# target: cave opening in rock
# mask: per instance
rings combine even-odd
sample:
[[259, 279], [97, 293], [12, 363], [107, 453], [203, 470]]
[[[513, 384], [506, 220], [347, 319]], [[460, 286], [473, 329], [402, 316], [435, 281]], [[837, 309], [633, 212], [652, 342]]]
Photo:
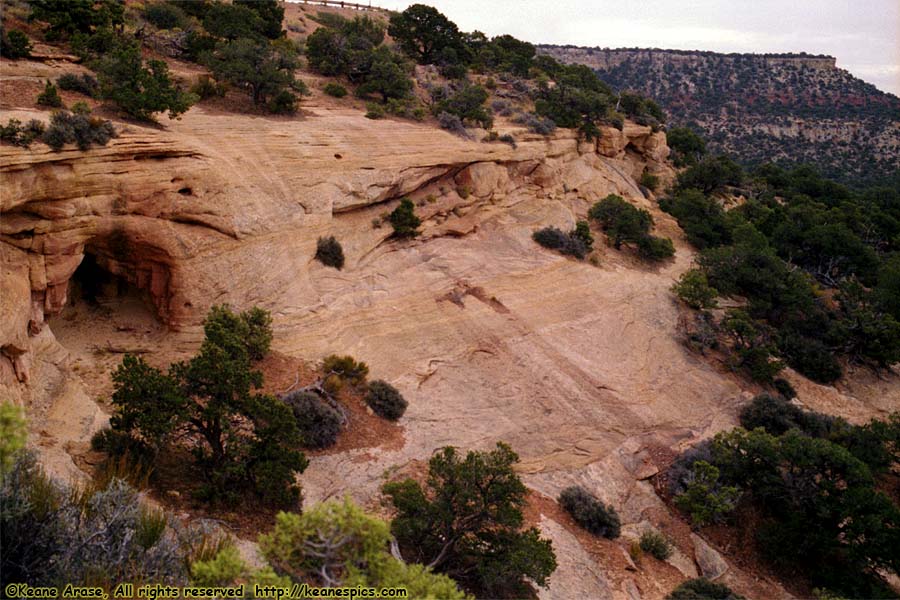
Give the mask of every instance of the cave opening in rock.
[[93, 246], [89, 244], [85, 249], [84, 257], [69, 280], [66, 304], [59, 314], [50, 320], [50, 326], [59, 342], [76, 357], [80, 357], [88, 363], [95, 363], [97, 352], [109, 353], [111, 358], [122, 352], [142, 352], [148, 348], [148, 341], [167, 330], [157, 316], [157, 311], [148, 291], [137, 286], [128, 277], [117, 274], [125, 268], [135, 272], [133, 266], [124, 267], [109, 258], [108, 246]]

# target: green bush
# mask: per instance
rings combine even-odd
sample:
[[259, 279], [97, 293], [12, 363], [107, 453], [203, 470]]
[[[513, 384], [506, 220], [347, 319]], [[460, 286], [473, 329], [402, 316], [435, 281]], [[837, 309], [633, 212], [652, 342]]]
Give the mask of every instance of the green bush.
[[294, 475], [307, 467], [306, 457], [296, 449], [302, 439], [288, 406], [274, 397], [254, 392], [263, 384], [262, 373], [253, 369], [253, 361], [265, 355], [271, 342], [271, 318], [266, 311], [256, 308], [237, 314], [224, 306], [213, 306], [204, 322], [205, 336], [198, 353], [188, 361], [173, 364], [166, 373], [147, 364], [143, 359], [127, 355], [113, 374], [114, 392], [112, 398], [115, 411], [109, 422], [113, 430], [128, 434], [162, 450], [176, 439], [190, 446], [205, 480], [199, 495], [203, 499], [233, 503], [240, 499], [242, 492], [252, 490], [264, 501], [292, 507], [299, 497]]
[[6, 400], [0, 404], [0, 485], [3, 479], [14, 463], [27, 440], [27, 428], [23, 409]]
[[575, 235], [575, 232], [567, 233], [555, 227], [545, 227], [534, 232], [532, 236], [535, 242], [544, 247], [559, 251], [560, 253], [574, 256], [579, 259], [583, 259], [589, 251], [584, 242], [583, 238]]
[[786, 400], [790, 400], [797, 397], [797, 393], [793, 386], [786, 380], [782, 378], [777, 378], [772, 382], [777, 392]]
[[703, 138], [687, 127], [674, 127], [668, 129], [666, 133], [667, 145], [672, 149], [673, 159], [676, 166], [681, 167], [696, 164], [706, 154], [706, 144]]
[[665, 600], [745, 600], [745, 598], [735, 593], [729, 588], [722, 584], [712, 582], [705, 578], [697, 578], [683, 582], [668, 595]]
[[46, 129], [45, 124], [41, 121], [32, 119], [24, 127], [19, 120], [11, 118], [6, 125], [0, 126], [0, 141], [8, 143], [17, 146], [28, 148], [32, 142], [42, 137]]
[[[264, 556], [276, 569], [280, 575], [294, 579], [299, 577], [314, 584], [353, 588], [357, 586], [378, 588], [403, 587], [411, 598], [436, 598], [454, 600], [462, 600], [467, 597], [448, 576], [438, 575], [422, 565], [402, 563], [390, 554], [391, 535], [388, 524], [378, 518], [367, 514], [347, 498], [343, 502], [333, 500], [315, 505], [301, 514], [282, 513], [278, 515], [272, 532], [260, 537], [260, 547]], [[233, 574], [228, 582], [235, 581]]]
[[354, 386], [360, 386], [364, 384], [369, 371], [368, 365], [361, 361], [356, 361], [352, 356], [346, 356], [330, 355], [324, 359], [322, 369], [325, 376], [334, 375], [338, 376], [341, 380]]
[[256, 38], [240, 37], [236, 39], [217, 43], [214, 50], [202, 53], [200, 57], [201, 62], [208, 66], [217, 81], [226, 82], [237, 88], [246, 90], [256, 106], [267, 105], [271, 111], [292, 112], [295, 108], [296, 98], [288, 91], [298, 84], [293, 72], [300, 66], [296, 47], [288, 38], [272, 41]]
[[[110, 585], [122, 581], [136, 580], [178, 585], [186, 583], [185, 552], [166, 515], [143, 508], [138, 492], [120, 479], [115, 479], [101, 489], [72, 490], [50, 479], [41, 469], [31, 453], [19, 457], [13, 468], [0, 484], [0, 531], [3, 541], [3, 551], [0, 555], [0, 568], [5, 582], [25, 582], [37, 586], [88, 585]], [[193, 537], [194, 531], [180, 531], [184, 538]]]
[[591, 232], [589, 222], [584, 220], [577, 220], [575, 229], [569, 234], [572, 236], [579, 239], [583, 244], [587, 251], [591, 251], [593, 247], [594, 238]]
[[401, 238], [410, 238], [418, 235], [418, 228], [422, 222], [415, 214], [415, 207], [411, 200], [407, 198], [403, 198], [400, 203], [390, 214], [388, 218], [392, 225], [394, 230], [394, 235]]
[[154, 113], [168, 111], [169, 118], [175, 118], [187, 111], [196, 100], [195, 96], [184, 91], [170, 79], [168, 66], [164, 61], [156, 60], [142, 61], [140, 48], [136, 45], [128, 44], [118, 46], [102, 58], [97, 66], [102, 96], [113, 102], [126, 113], [140, 120], [151, 120]]
[[493, 123], [493, 118], [484, 105], [490, 94], [482, 87], [478, 85], [466, 84], [450, 96], [437, 103], [434, 110], [435, 114], [447, 113], [456, 116], [464, 122], [469, 121], [477, 124], [486, 129], [490, 129]]
[[523, 597], [528, 589], [525, 578], [543, 587], [556, 567], [556, 559], [550, 542], [541, 538], [536, 528], [523, 529], [523, 509], [526, 504], [527, 490], [513, 469], [518, 457], [507, 444], [499, 443], [493, 451], [469, 452], [463, 457], [452, 446], [439, 450], [431, 458], [425, 487], [411, 479], [390, 483], [384, 486], [384, 493], [398, 513], [390, 528], [407, 560], [431, 565], [435, 571], [454, 575], [458, 582], [482, 597]]
[[672, 290], [687, 304], [694, 309], [703, 309], [714, 308], [717, 304], [716, 299], [719, 292], [708, 284], [708, 280], [704, 272], [698, 269], [691, 269], [682, 274], [678, 282], [672, 286]]
[[334, 408], [316, 394], [311, 392], [300, 391], [290, 394], [284, 398], [284, 402], [292, 409], [302, 441], [302, 447], [316, 449], [326, 448], [335, 444], [344, 424], [343, 416]]
[[46, 81], [44, 90], [38, 95], [36, 102], [38, 105], [58, 108], [64, 105], [55, 85], [53, 85], [49, 80]]
[[637, 243], [648, 235], [653, 223], [650, 213], [645, 210], [636, 208], [619, 196], [611, 194], [602, 200], [594, 204], [589, 211], [588, 216], [597, 221], [610, 238], [615, 248], [619, 249], [623, 243]]
[[317, 241], [317, 249], [315, 258], [325, 265], [340, 270], [344, 265], [345, 259], [341, 245], [333, 235], [326, 238], [319, 238]]
[[348, 93], [347, 89], [343, 86], [339, 84], [333, 82], [329, 82], [324, 86], [323, 90], [327, 95], [332, 96], [337, 98], [341, 98], [345, 97]]
[[672, 257], [675, 253], [674, 245], [671, 239], [648, 235], [638, 238], [638, 252], [641, 258], [646, 260], [657, 261]]
[[82, 112], [74, 113], [59, 111], [51, 115], [50, 124], [44, 132], [41, 140], [55, 150], [60, 150], [68, 143], [75, 143], [80, 150], [86, 150], [95, 144], [102, 146], [106, 145], [111, 138], [118, 137], [115, 129], [110, 121], [92, 117]]
[[58, 87], [63, 90], [74, 91], [95, 99], [99, 94], [99, 83], [92, 75], [88, 74], [77, 75], [73, 73], [66, 73], [59, 77], [56, 82]]
[[685, 190], [693, 188], [707, 194], [720, 192], [727, 186], [736, 186], [741, 184], [744, 178], [743, 171], [740, 166], [727, 156], [721, 155], [705, 158], [690, 167], [677, 176], [677, 190]]
[[159, 29], [163, 30], [179, 28], [184, 28], [187, 21], [187, 15], [177, 6], [167, 2], [157, 2], [146, 7], [144, 11], [144, 16], [146, 20]]
[[845, 420], [818, 413], [804, 410], [791, 403], [783, 397], [775, 397], [768, 394], [759, 394], [740, 411], [739, 419], [742, 427], [748, 430], [752, 430], [761, 427], [771, 434], [776, 436], [781, 435], [792, 429], [797, 429], [813, 437], [823, 438], [844, 429], [849, 429], [849, 425]]
[[653, 556], [659, 560], [665, 560], [671, 556], [673, 551], [673, 546], [669, 539], [661, 533], [651, 530], [643, 532], [639, 540], [639, 544], [642, 551]]
[[689, 514], [693, 525], [699, 527], [713, 523], [721, 522], [724, 517], [733, 511], [740, 496], [738, 487], [722, 485], [719, 480], [720, 473], [718, 468], [705, 461], [695, 461], [687, 478], [684, 492], [675, 497], [675, 503], [678, 508]]
[[25, 58], [29, 57], [32, 49], [32, 45], [26, 34], [19, 30], [11, 30], [7, 32], [1, 25], [0, 27], [0, 56], [11, 59]]
[[719, 246], [731, 242], [731, 230], [725, 211], [715, 199], [706, 196], [698, 190], [694, 189], [680, 190], [674, 197], [662, 199], [659, 204], [662, 209], [675, 217], [679, 225], [684, 231], [689, 242], [697, 248], [702, 249]]
[[287, 90], [283, 89], [275, 93], [266, 105], [269, 112], [273, 114], [292, 114], [296, 113], [298, 100], [294, 94]]
[[124, 16], [125, 8], [124, 4], [115, 0], [30, 0], [29, 4], [32, 11], [29, 19], [46, 22], [50, 25], [46, 33], [46, 38], [51, 41], [64, 38], [73, 34], [81, 33], [88, 34], [99, 28], [110, 28], [124, 24]]
[[[900, 538], [900, 509], [892, 499], [877, 489], [873, 471], [854, 452], [876, 465], [885, 463], [883, 452], [891, 447], [896, 462], [896, 429], [887, 424], [871, 423], [868, 431], [859, 429], [860, 439], [853, 435], [855, 431], [836, 420], [829, 422], [815, 418], [811, 427], [804, 422], [810, 416], [779, 412], [762, 414], [764, 424], [774, 423], [773, 428], [792, 427], [780, 436], [769, 434], [761, 426], [751, 432], [741, 428], [717, 434], [711, 442], [693, 452], [692, 462], [705, 461], [718, 469], [721, 484], [742, 488], [760, 515], [762, 525], [754, 528], [762, 554], [791, 572], [804, 574], [812, 585], [823, 585], [854, 597], [879, 597], [876, 569], [899, 564], [895, 549]], [[815, 437], [793, 426], [799, 417], [801, 427], [812, 430], [829, 430], [828, 438]], [[670, 479], [684, 485], [691, 470], [670, 473]], [[891, 419], [900, 424], [900, 415]]]
[[620, 518], [613, 507], [606, 505], [585, 489], [579, 486], [572, 486], [563, 490], [558, 499], [560, 506], [570, 514], [577, 523], [592, 534], [612, 539], [619, 538], [621, 527]]
[[420, 64], [436, 64], [440, 62], [448, 63], [448, 51], [455, 55], [458, 60], [467, 53], [463, 35], [455, 24], [435, 8], [420, 4], [414, 4], [402, 12], [391, 14], [388, 32], [405, 53]]
[[365, 400], [369, 407], [378, 415], [384, 418], [395, 421], [399, 419], [405, 413], [408, 403], [397, 389], [388, 383], [381, 380], [375, 380], [369, 383]]
[[376, 120], [383, 118], [387, 114], [384, 106], [380, 104], [373, 102], [367, 102], [366, 105], [367, 112], [365, 113], [365, 117], [369, 119]]

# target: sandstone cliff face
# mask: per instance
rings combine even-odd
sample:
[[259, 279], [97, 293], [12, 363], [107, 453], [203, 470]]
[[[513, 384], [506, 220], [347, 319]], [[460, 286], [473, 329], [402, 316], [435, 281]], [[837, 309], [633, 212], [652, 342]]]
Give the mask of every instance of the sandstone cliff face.
[[[742, 383], [683, 350], [674, 335], [680, 310], [668, 289], [693, 258], [677, 227], [634, 183], [645, 168], [671, 181], [664, 136], [630, 123], [621, 132], [608, 128], [597, 144], [581, 144], [567, 131], [545, 140], [500, 122], [499, 131], [515, 133], [518, 147], [467, 141], [425, 125], [396, 121], [369, 121], [356, 112], [311, 106], [301, 120], [211, 114], [197, 108], [160, 130], [120, 124], [121, 136], [103, 148], [55, 153], [38, 144], [29, 150], [0, 146], [2, 285], [0, 336], [0, 392], [30, 407], [36, 442], [52, 472], [70, 477], [79, 473], [68, 453], [105, 422], [90, 377], [108, 378], [108, 372], [78, 372], [47, 322], [66, 305], [70, 278], [86, 256], [142, 291], [169, 332], [156, 339], [150, 362], [164, 364], [199, 341], [199, 322], [211, 304], [227, 302], [240, 309], [258, 304], [273, 312], [276, 350], [313, 361], [336, 351], [369, 362], [373, 375], [397, 385], [411, 404], [402, 421], [404, 443], [317, 456], [302, 478], [307, 503], [347, 493], [373, 504], [386, 474], [415, 468], [441, 445], [485, 449], [504, 439], [520, 454], [523, 477], [535, 495], [548, 503], [535, 520], [554, 541], [561, 565], [542, 597], [662, 598], [679, 580], [697, 571], [691, 557], [698, 551], [685, 531], [678, 561], [634, 571], [626, 552], [628, 539], [595, 547], [570, 529], [550, 499], [577, 482], [618, 507], [628, 532], [662, 522], [680, 528], [647, 481], [657, 470], [652, 448], [676, 449], [734, 424], [737, 409], [750, 395]], [[650, 268], [597, 242], [599, 265], [571, 260], [536, 246], [530, 234], [543, 225], [571, 228], [593, 202], [613, 192], [654, 213], [657, 233], [675, 239], [676, 259]], [[395, 242], [382, 218], [408, 195], [423, 221], [422, 237], [410, 242]], [[348, 264], [340, 272], [313, 261], [317, 237], [334, 234], [342, 243]], [[768, 597], [785, 596], [780, 588], [732, 567], [721, 578], [741, 591], [756, 590]], [[22, 110], [3, 113], [23, 120], [44, 114]]]

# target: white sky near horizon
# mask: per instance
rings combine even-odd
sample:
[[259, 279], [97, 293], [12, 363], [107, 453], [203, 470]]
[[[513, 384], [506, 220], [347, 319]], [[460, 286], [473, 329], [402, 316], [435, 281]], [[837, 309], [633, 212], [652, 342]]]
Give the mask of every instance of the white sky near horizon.
[[[805, 52], [835, 56], [838, 66], [886, 91], [900, 96], [900, 0], [533, 0], [422, 0], [445, 14], [465, 31], [479, 30], [491, 36], [507, 33], [530, 42], [605, 47], [647, 47], [707, 50], [719, 52]], [[401, 10], [414, 3], [408, 0], [373, 0], [371, 4], [390, 9]]]

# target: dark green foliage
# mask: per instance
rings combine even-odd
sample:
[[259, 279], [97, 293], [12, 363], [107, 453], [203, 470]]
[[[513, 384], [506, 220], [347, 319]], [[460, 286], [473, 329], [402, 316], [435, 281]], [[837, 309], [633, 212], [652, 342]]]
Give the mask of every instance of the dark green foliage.
[[791, 429], [795, 428], [808, 433], [816, 437], [823, 437], [827, 432], [828, 424], [818, 420], [810, 422], [807, 418], [808, 413], [782, 398], [776, 398], [766, 393], [755, 397], [752, 402], [743, 408], [740, 414], [740, 422], [743, 427], [749, 430], [761, 427], [773, 435], [780, 435]]
[[209, 67], [217, 81], [227, 82], [239, 88], [247, 90], [255, 105], [264, 105], [277, 98], [276, 103], [268, 105], [271, 111], [292, 111], [294, 105], [285, 94], [292, 95], [289, 90], [295, 84], [294, 71], [299, 65], [295, 47], [289, 40], [270, 41], [245, 37], [217, 44], [215, 51], [203, 53], [200, 60]]
[[687, 127], [671, 127], [666, 132], [667, 144], [673, 152], [673, 160], [676, 166], [682, 167], [693, 165], [700, 161], [706, 153], [706, 143], [704, 139], [693, 130]]
[[484, 88], [478, 85], [466, 84], [451, 95], [437, 103], [434, 110], [436, 114], [447, 113], [457, 116], [464, 122], [478, 123], [483, 128], [488, 129], [492, 126], [493, 118], [485, 104], [490, 94]]
[[389, 420], [396, 421], [405, 413], [408, 403], [397, 389], [388, 383], [381, 380], [376, 380], [369, 383], [367, 393], [365, 399], [369, 407], [378, 415]]
[[167, 64], [160, 60], [150, 60], [144, 63], [139, 46], [129, 44], [118, 46], [98, 62], [97, 69], [103, 98], [113, 101], [124, 112], [136, 118], [144, 120], [152, 120], [154, 113], [168, 111], [169, 118], [175, 118], [187, 111], [196, 98], [192, 95], [183, 91], [170, 77]]
[[418, 228], [422, 221], [415, 215], [414, 208], [414, 204], [407, 198], [403, 198], [399, 206], [390, 213], [389, 218], [394, 230], [394, 235], [401, 238], [408, 238], [415, 237], [418, 233]]
[[89, 97], [93, 98], [99, 96], [99, 83], [92, 75], [85, 73], [79, 76], [73, 73], [66, 73], [59, 77], [56, 82], [58, 87], [63, 90], [71, 91], [75, 91]]
[[762, 383], [771, 383], [776, 375], [784, 366], [776, 357], [777, 349], [771, 340], [771, 330], [764, 323], [753, 320], [748, 313], [739, 309], [730, 309], [725, 315], [721, 323], [721, 330], [731, 339], [731, 349], [733, 353], [733, 367], [744, 369], [753, 380]]
[[0, 141], [21, 147], [28, 148], [33, 141], [41, 138], [45, 131], [46, 127], [42, 121], [31, 119], [24, 127], [19, 120], [10, 118], [6, 125], [0, 126]]
[[611, 194], [602, 200], [594, 204], [589, 211], [588, 216], [598, 222], [609, 237], [616, 249], [620, 249], [623, 243], [637, 243], [648, 235], [649, 231], [653, 224], [652, 216], [645, 210], [636, 208], [619, 196]]
[[81, 58], [84, 63], [96, 71], [99, 60], [120, 48], [126, 47], [137, 46], [137, 40], [129, 36], [125, 36], [110, 28], [105, 27], [88, 34], [78, 33], [72, 36], [70, 44], [73, 53]]
[[743, 180], [743, 172], [740, 166], [728, 157], [723, 155], [702, 159], [677, 176], [677, 186], [678, 190], [697, 189], [705, 194], [709, 194], [723, 191], [726, 186], [739, 186]]
[[329, 82], [324, 86], [323, 90], [327, 95], [338, 98], [342, 98], [346, 96], [348, 92], [347, 92], [346, 88], [339, 84], [333, 82]]
[[75, 143], [80, 150], [86, 150], [95, 144], [103, 146], [107, 144], [109, 140], [117, 136], [115, 129], [110, 121], [96, 118], [82, 112], [71, 113], [63, 111], [57, 111], [51, 115], [50, 124], [42, 136], [41, 140], [55, 150], [61, 150], [65, 144]]
[[705, 578], [696, 578], [684, 582], [674, 589], [670, 594], [666, 596], [666, 600], [745, 600], [745, 598], [735, 593], [729, 588], [722, 584], [712, 582]]
[[656, 127], [665, 122], [666, 116], [658, 105], [652, 100], [634, 92], [622, 92], [619, 96], [617, 104], [617, 109], [639, 124]]
[[317, 242], [317, 249], [315, 258], [325, 265], [340, 270], [344, 265], [344, 255], [341, 245], [333, 235], [326, 238], [319, 238]]
[[718, 295], [718, 291], [709, 285], [706, 275], [701, 271], [697, 269], [691, 269], [683, 273], [677, 284], [673, 285], [672, 290], [686, 303], [693, 308], [698, 309], [703, 309], [714, 308], [717, 304], [716, 299]]
[[159, 29], [164, 30], [178, 28], [183, 28], [187, 22], [187, 15], [177, 6], [167, 2], [157, 2], [147, 7], [144, 12], [144, 18], [153, 25]]
[[303, 447], [313, 449], [319, 449], [331, 446], [335, 443], [344, 423], [341, 413], [316, 394], [312, 392], [301, 391], [290, 394], [284, 398], [284, 402], [291, 408], [301, 437]]
[[259, 25], [257, 25], [257, 31], [269, 39], [277, 39], [283, 35], [282, 24], [284, 17], [284, 5], [276, 0], [234, 0], [234, 5], [241, 7], [247, 7], [254, 11], [259, 19]]
[[621, 526], [620, 518], [613, 507], [605, 504], [584, 488], [577, 486], [572, 486], [563, 490], [558, 499], [560, 506], [569, 513], [578, 524], [594, 535], [615, 539], [619, 537]]
[[654, 557], [659, 560], [665, 560], [671, 556], [673, 552], [673, 545], [669, 539], [661, 533], [651, 530], [643, 532], [639, 540], [639, 544], [642, 551]]
[[712, 523], [721, 522], [724, 517], [734, 510], [740, 495], [738, 487], [722, 485], [719, 479], [720, 472], [718, 468], [705, 461], [699, 460], [693, 463], [691, 471], [684, 480], [684, 491], [675, 497], [675, 504], [683, 511], [689, 514], [693, 525], [699, 527]]
[[118, 26], [124, 24], [124, 2], [117, 0], [31, 0], [29, 3], [32, 9], [31, 18], [49, 23], [49, 27], [46, 33], [49, 40], [57, 39], [76, 33], [90, 33], [96, 29], [106, 27]]
[[19, 30], [13, 30], [7, 31], [0, 24], [0, 56], [11, 59], [25, 58], [30, 56], [32, 45], [26, 34]]
[[773, 382], [774, 387], [781, 397], [786, 400], [790, 400], [797, 397], [796, 391], [788, 381], [782, 378], [776, 378]]
[[44, 90], [38, 95], [36, 103], [41, 106], [54, 107], [56, 108], [64, 106], [62, 100], [55, 85], [53, 85], [49, 80], [46, 81]]
[[380, 46], [371, 53], [371, 62], [356, 92], [359, 97], [365, 98], [372, 94], [379, 94], [383, 102], [388, 102], [389, 100], [406, 98], [411, 92], [413, 84], [400, 57], [392, 52], [386, 46]]
[[[20, 455], [11, 472], [0, 483], [0, 538], [3, 542], [3, 551], [0, 555], [0, 570], [4, 582], [26, 582], [32, 585], [50, 586], [111, 584], [128, 580], [142, 581], [151, 580], [164, 584], [185, 585], [187, 581], [186, 555], [165, 513], [152, 513], [141, 507], [139, 494], [120, 479], [114, 479], [103, 489], [78, 491], [66, 488], [52, 480], [42, 471], [31, 454]], [[193, 536], [191, 531], [180, 531], [185, 538]]]
[[261, 41], [265, 37], [261, 34], [264, 27], [263, 19], [252, 8], [236, 3], [229, 4], [220, 2], [213, 2], [203, 17], [203, 27], [208, 33], [217, 38], [232, 41], [246, 38]]
[[477, 33], [469, 35], [467, 40], [470, 52], [473, 57], [473, 68], [482, 71], [506, 72], [519, 77], [528, 77], [534, 61], [536, 50], [533, 44], [515, 38], [509, 35], [503, 35], [495, 37], [489, 41]]
[[525, 577], [543, 586], [556, 567], [556, 559], [549, 541], [541, 539], [536, 529], [522, 530], [527, 490], [512, 468], [518, 457], [509, 446], [499, 442], [495, 450], [487, 452], [468, 452], [464, 458], [454, 448], [448, 447], [438, 451], [430, 460], [428, 478], [424, 487], [411, 479], [385, 484], [384, 492], [398, 512], [391, 529], [407, 559], [429, 565], [437, 572], [447, 574], [469, 589], [489, 597], [499, 597], [506, 594], [521, 596], [526, 588]]
[[585, 243], [582, 230], [580, 235], [575, 234], [577, 230], [567, 233], [555, 227], [545, 227], [534, 232], [532, 236], [535, 242], [544, 247], [558, 251], [563, 254], [570, 255], [582, 260], [591, 249]]
[[[897, 569], [900, 559], [895, 550], [900, 542], [900, 508], [876, 488], [871, 469], [854, 452], [876, 465], [896, 461], [897, 416], [888, 423], [873, 423], [864, 428], [851, 428], [842, 420], [793, 410], [782, 400], [759, 398], [741, 418], [749, 424], [761, 424], [774, 430], [790, 429], [776, 437], [761, 428], [752, 431], [738, 429], [719, 434], [706, 446], [686, 461], [693, 466], [705, 461], [718, 469], [721, 484], [739, 487], [764, 516], [759, 538], [761, 551], [788, 570], [802, 572], [815, 583], [855, 596], [877, 596], [875, 568]], [[680, 467], [670, 472], [675, 488], [685, 489], [690, 471]]]
[[591, 232], [589, 222], [584, 220], [577, 220], [575, 229], [570, 234], [571, 236], [579, 239], [583, 244], [587, 251], [591, 251], [593, 247], [594, 238]]
[[675, 252], [674, 245], [671, 239], [649, 235], [639, 237], [637, 244], [639, 256], [645, 260], [656, 261], [664, 260], [673, 256]]
[[408, 67], [401, 57], [382, 44], [384, 37], [384, 29], [379, 23], [367, 17], [358, 17], [352, 20], [342, 20], [330, 26], [317, 29], [306, 41], [306, 54], [311, 68], [326, 76], [345, 76], [353, 83], [358, 84], [357, 95], [364, 98], [377, 93], [383, 102], [408, 98], [413, 85], [408, 72]]
[[449, 51], [453, 51], [457, 60], [461, 60], [467, 53], [463, 37], [456, 25], [435, 8], [420, 4], [414, 4], [402, 12], [391, 15], [388, 32], [405, 53], [420, 64], [436, 64], [442, 57], [446, 59]]
[[591, 69], [584, 65], [561, 65], [557, 63], [550, 68], [552, 72], [548, 73], [555, 81], [555, 86], [544, 86], [539, 90], [535, 102], [535, 111], [539, 116], [549, 118], [558, 126], [577, 129], [584, 138], [591, 140], [599, 137], [598, 123], [606, 119], [611, 113], [614, 103], [612, 92], [596, 75]]
[[690, 243], [699, 249], [727, 244], [731, 242], [731, 235], [730, 226], [725, 212], [716, 200], [707, 196], [695, 189], [680, 190], [672, 197], [661, 199], [659, 204], [662, 209], [675, 217], [679, 225], [684, 231]]
[[186, 14], [202, 20], [211, 7], [213, 3], [211, 0], [166, 0], [167, 3], [177, 7]]
[[280, 400], [252, 391], [262, 385], [262, 374], [252, 369], [252, 361], [267, 354], [271, 340], [271, 320], [267, 312], [257, 308], [236, 314], [223, 306], [212, 307], [204, 323], [205, 338], [198, 354], [188, 361], [173, 364], [166, 373], [149, 366], [138, 358], [126, 356], [114, 375], [113, 405], [117, 408], [111, 420], [112, 428], [158, 448], [166, 446], [175, 434], [190, 443], [206, 481], [202, 496], [210, 500], [236, 501], [243, 490], [252, 489], [265, 500], [282, 505], [291, 505], [298, 496], [293, 474], [305, 470], [306, 458], [295, 448], [302, 441], [290, 409]]
[[882, 263], [877, 276], [877, 285], [874, 292], [878, 306], [885, 312], [893, 316], [896, 320], [900, 320], [900, 253], [894, 253]]
[[296, 112], [298, 101], [297, 96], [286, 89], [282, 89], [275, 93], [271, 98], [266, 105], [268, 111], [273, 114], [291, 115]]

